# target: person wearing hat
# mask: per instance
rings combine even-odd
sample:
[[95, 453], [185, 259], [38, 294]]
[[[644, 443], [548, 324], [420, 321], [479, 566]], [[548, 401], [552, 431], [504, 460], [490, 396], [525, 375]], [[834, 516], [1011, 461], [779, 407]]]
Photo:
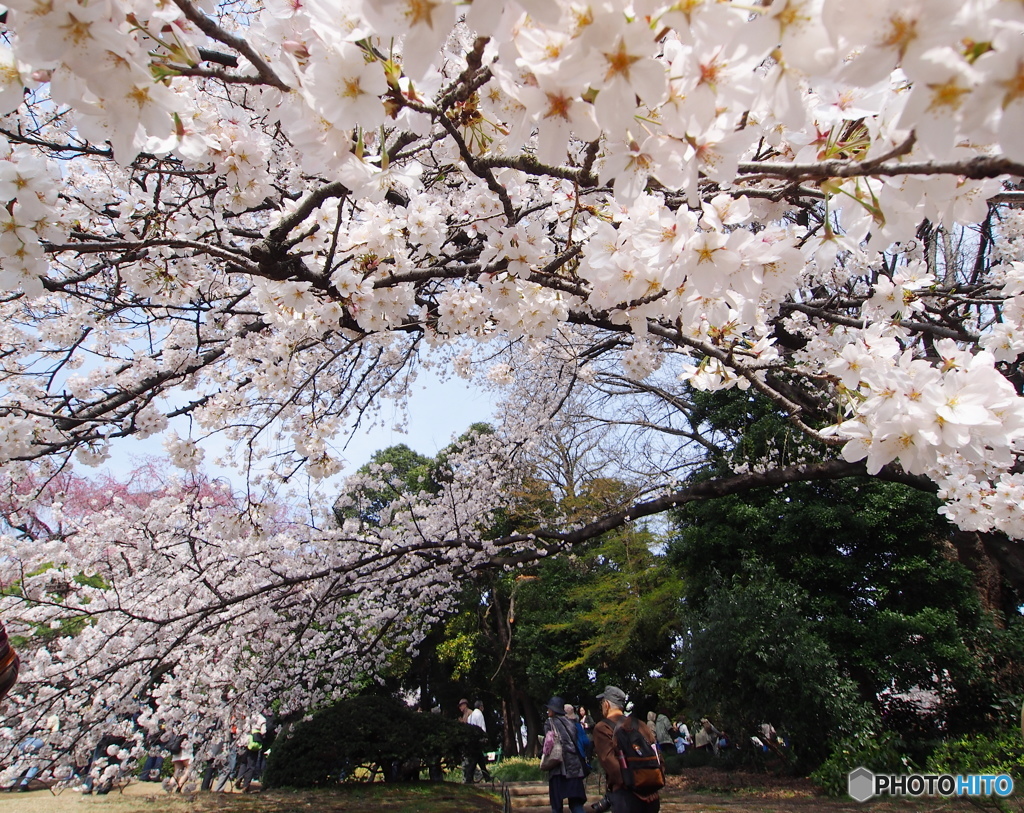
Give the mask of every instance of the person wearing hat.
[[[468, 723], [480, 729], [483, 734], [479, 742], [484, 743], [487, 734], [487, 730], [485, 718], [483, 711], [484, 705], [481, 700], [477, 700], [475, 703], [468, 719]], [[491, 782], [491, 776], [488, 770], [488, 765], [487, 758], [482, 747], [478, 747], [473, 755], [474, 763], [472, 767], [474, 775], [477, 765], [480, 768], [483, 780], [487, 782]]]
[[491, 777], [488, 771], [487, 760], [482, 747], [486, 733], [486, 724], [483, 712], [483, 704], [480, 700], [475, 704], [475, 708], [471, 708], [468, 699], [460, 699], [459, 704], [460, 718], [462, 722], [480, 729], [481, 733], [478, 743], [471, 747], [471, 752], [463, 764], [464, 778], [464, 783], [473, 784], [477, 767], [479, 767], [484, 781], [491, 781]]
[[[595, 751], [606, 775], [608, 795], [612, 813], [660, 813], [660, 799], [657, 793], [642, 797], [636, 795], [625, 786], [620, 765], [615, 750], [615, 728], [624, 719], [627, 700], [625, 693], [617, 687], [609, 685], [597, 698], [600, 703], [602, 719], [594, 728]], [[651, 743], [655, 744], [655, 735], [644, 722], [638, 719], [637, 725], [642, 735]]]
[[546, 707], [548, 716], [544, 726], [546, 739], [549, 731], [560, 740], [562, 753], [562, 763], [549, 772], [549, 797], [552, 813], [563, 813], [563, 800], [568, 800], [569, 813], [585, 813], [584, 805], [587, 799], [584, 783], [585, 771], [583, 760], [577, 749], [577, 739], [576, 724], [566, 717], [566, 706], [562, 698], [556, 696], [549, 700]]

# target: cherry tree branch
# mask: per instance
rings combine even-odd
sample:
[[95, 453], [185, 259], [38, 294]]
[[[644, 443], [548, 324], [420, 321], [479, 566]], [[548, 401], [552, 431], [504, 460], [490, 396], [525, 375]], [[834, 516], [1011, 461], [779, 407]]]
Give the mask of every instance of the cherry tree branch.
[[959, 161], [887, 162], [832, 160], [809, 164], [783, 163], [768, 161], [739, 163], [740, 178], [748, 176], [785, 179], [797, 183], [805, 181], [874, 176], [898, 177], [920, 175], [951, 175], [974, 179], [982, 179], [1024, 175], [1024, 165], [1002, 156], [980, 156]]
[[291, 88], [285, 83], [250, 45], [247, 41], [226, 31], [215, 22], [197, 9], [187, 0], [174, 0], [175, 5], [180, 9], [187, 19], [194, 23], [200, 30], [208, 36], [234, 49], [244, 56], [253, 66], [266, 83], [283, 91], [287, 91]]

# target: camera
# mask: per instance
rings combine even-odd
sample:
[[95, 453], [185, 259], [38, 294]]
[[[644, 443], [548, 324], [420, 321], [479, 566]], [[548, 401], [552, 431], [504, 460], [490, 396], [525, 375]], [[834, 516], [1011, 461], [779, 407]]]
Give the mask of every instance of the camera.
[[591, 805], [590, 808], [594, 813], [605, 813], [611, 809], [611, 801], [606, 795], [605, 797]]

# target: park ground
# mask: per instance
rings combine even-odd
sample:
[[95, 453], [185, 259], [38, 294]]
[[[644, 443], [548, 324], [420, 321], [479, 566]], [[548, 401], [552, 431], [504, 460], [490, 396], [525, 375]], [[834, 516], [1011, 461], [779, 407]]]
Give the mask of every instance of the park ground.
[[[166, 794], [156, 786], [136, 783], [104, 796], [92, 796], [66, 791], [56, 795], [45, 789], [24, 793], [0, 793], [0, 813], [219, 813], [423, 813], [502, 813], [501, 787], [485, 785], [464, 786], [459, 784], [355, 785], [316, 791], [275, 790], [245, 795], [202, 793], [187, 796]], [[831, 799], [821, 796], [807, 779], [775, 779], [736, 772], [702, 772], [689, 776], [669, 777], [670, 785], [662, 794], [662, 813], [962, 813], [995, 808], [989, 805], [977, 805], [965, 800], [925, 799], [871, 801], [862, 805], [849, 799]], [[1008, 800], [1010, 810], [1024, 812], [1024, 797], [1016, 796]]]

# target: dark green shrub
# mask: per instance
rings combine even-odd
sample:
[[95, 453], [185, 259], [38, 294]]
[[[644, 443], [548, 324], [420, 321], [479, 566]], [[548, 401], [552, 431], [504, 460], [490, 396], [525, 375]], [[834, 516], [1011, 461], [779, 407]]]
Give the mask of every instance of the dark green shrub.
[[[1024, 774], [1024, 745], [1020, 731], [1013, 729], [990, 735], [969, 735], [946, 741], [939, 745], [929, 759], [927, 765], [928, 772], [953, 775], [984, 774], [990, 775], [1009, 774], [1019, 783]], [[1011, 802], [992, 795], [986, 800], [992, 808], [999, 811], [1009, 811], [1015, 809]], [[979, 799], [971, 800], [980, 809], [983, 805]]]
[[483, 734], [478, 728], [432, 714], [414, 712], [395, 699], [380, 697], [359, 697], [342, 701], [318, 712], [311, 718], [294, 726], [284, 741], [278, 740], [271, 751], [264, 776], [266, 787], [294, 787], [301, 788], [327, 786], [342, 781], [370, 781], [379, 778], [389, 781], [418, 778], [421, 768], [433, 765], [458, 766], [474, 746], [479, 747]]
[[703, 749], [689, 748], [682, 754], [677, 754], [670, 767], [667, 758], [666, 759], [669, 774], [680, 772], [684, 769], [702, 767], [713, 764], [714, 760], [714, 755], [712, 751], [708, 749]]
[[734, 748], [724, 748], [716, 755], [712, 750], [689, 748], [684, 754], [672, 753], [663, 755], [666, 773], [670, 775], [679, 775], [686, 769], [711, 766], [721, 770], [733, 770], [744, 766], [749, 754]]
[[674, 754], [664, 753], [663, 757], [666, 775], [679, 775], [682, 771], [684, 755], [678, 753]]

